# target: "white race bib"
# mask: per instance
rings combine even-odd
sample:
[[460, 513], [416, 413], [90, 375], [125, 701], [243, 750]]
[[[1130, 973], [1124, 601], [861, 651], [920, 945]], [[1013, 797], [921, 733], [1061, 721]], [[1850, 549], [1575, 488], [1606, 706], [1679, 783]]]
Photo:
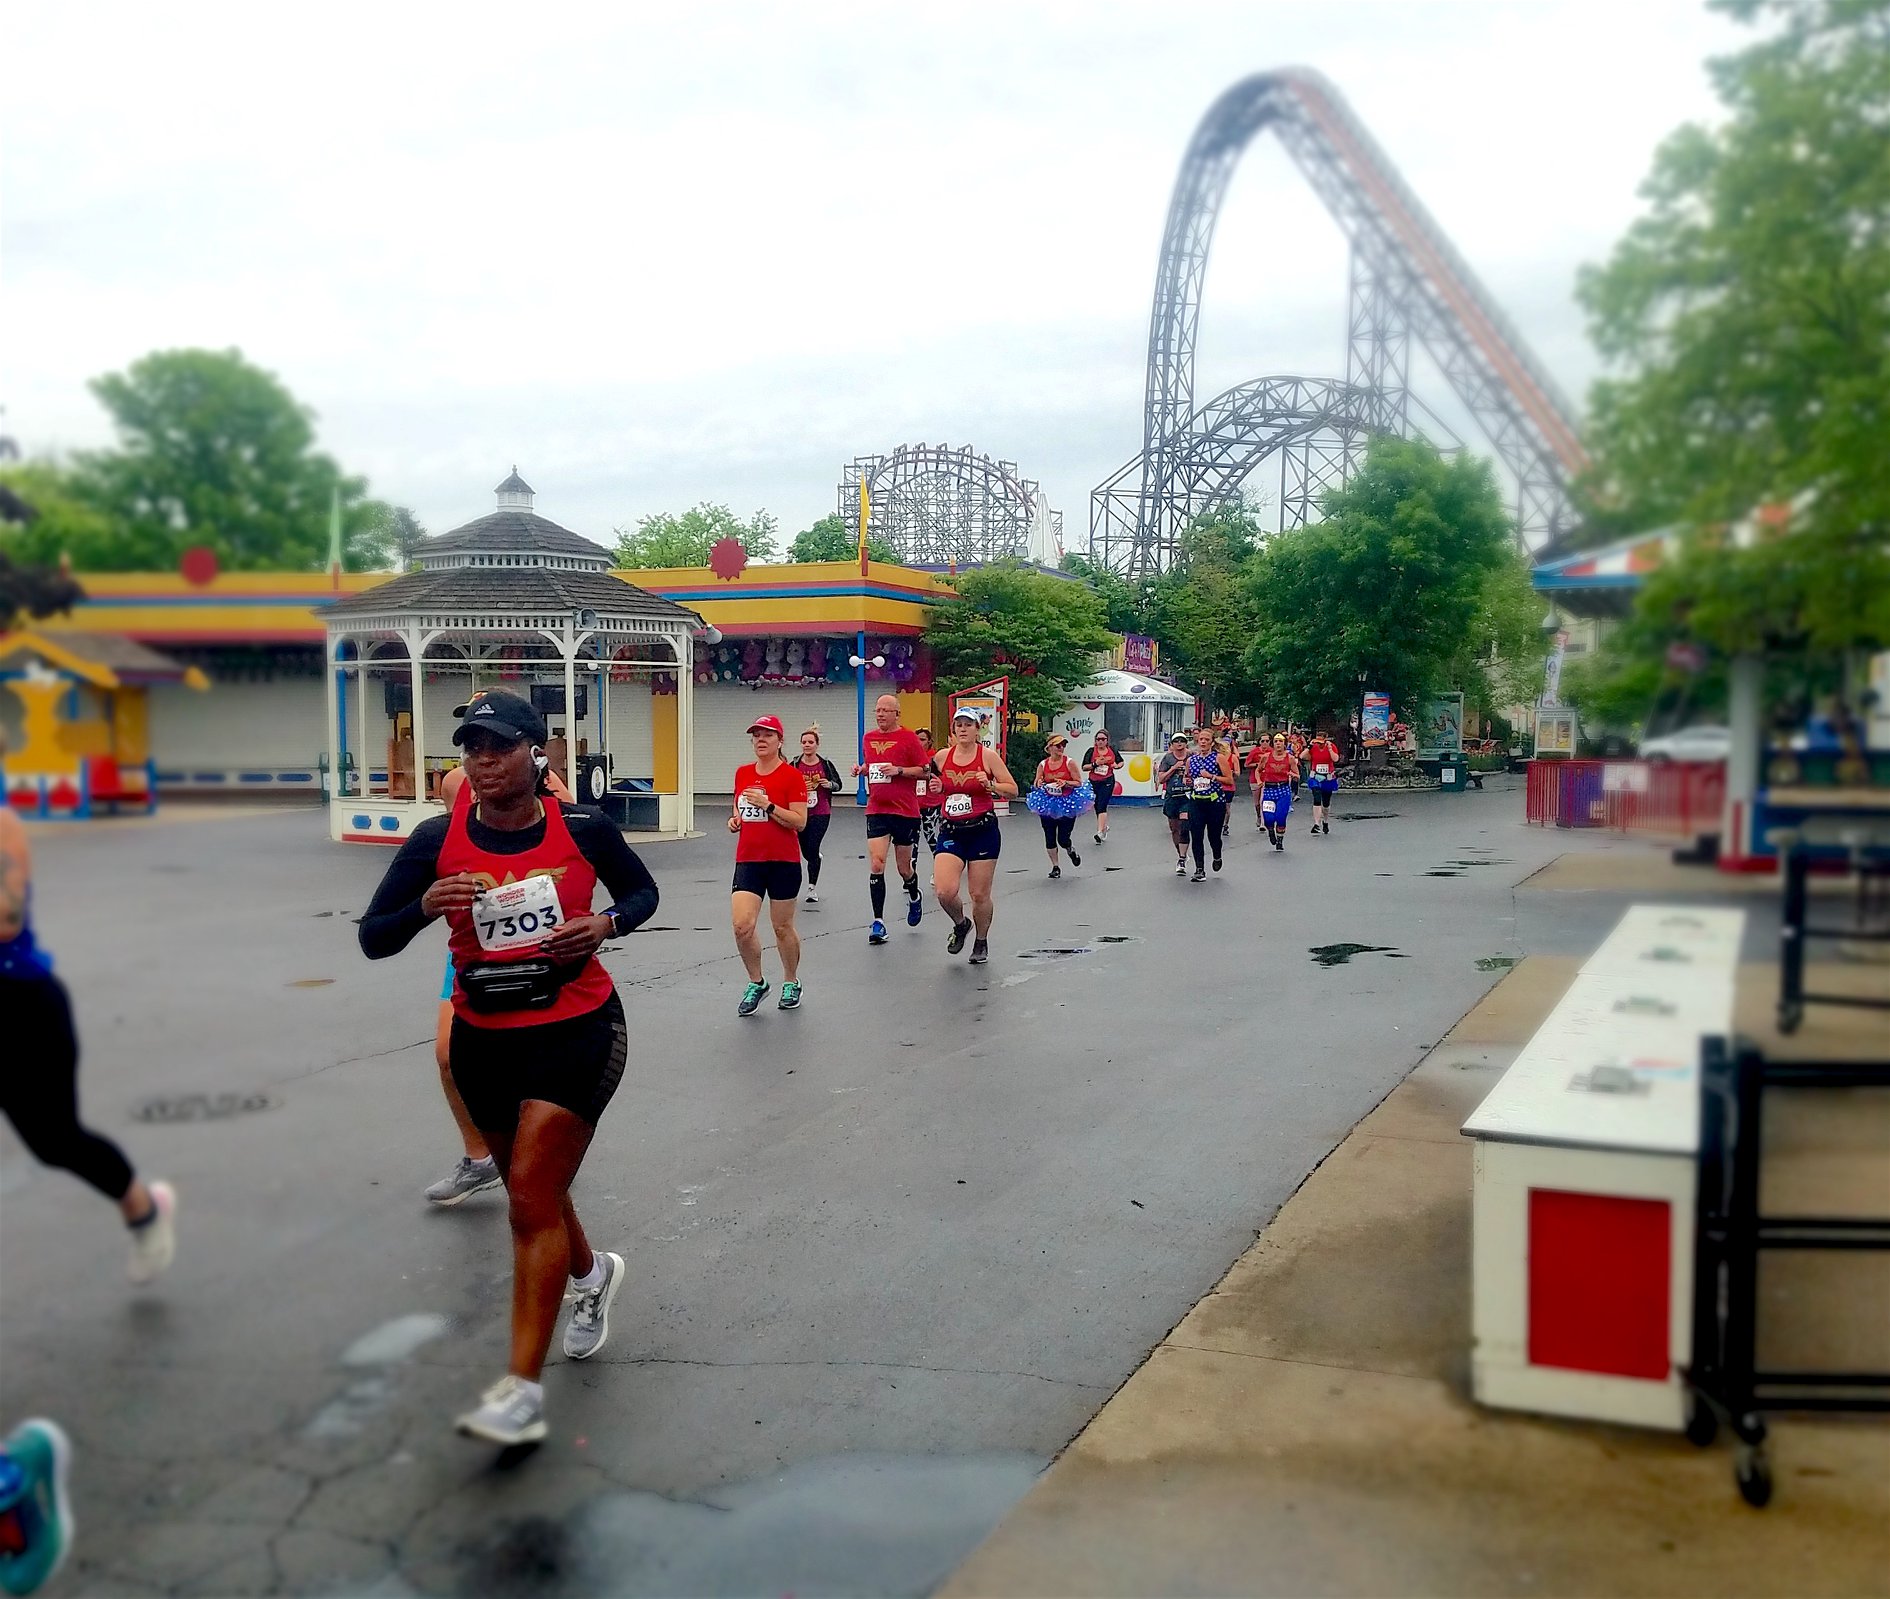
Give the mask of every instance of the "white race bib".
[[975, 804], [972, 796], [962, 792], [955, 792], [946, 796], [943, 807], [944, 814], [950, 818], [962, 818], [971, 815]]
[[869, 786], [880, 786], [889, 783], [893, 780], [893, 766], [888, 763], [870, 763], [868, 770], [868, 778]]
[[764, 822], [770, 820], [769, 808], [765, 806], [757, 806], [742, 801], [738, 806], [738, 816], [742, 822]]
[[555, 880], [544, 876], [531, 876], [515, 882], [491, 888], [475, 900], [472, 910], [476, 935], [481, 948], [490, 953], [501, 953], [541, 944], [563, 921]]
[[1276, 803], [1271, 800], [1264, 800], [1262, 806], [1263, 813], [1272, 814], [1276, 809]]
[[1322, 763], [1314, 767], [1315, 775], [1321, 778], [1325, 778], [1331, 774], [1331, 765]]
[[1192, 783], [1193, 792], [1197, 794], [1206, 795], [1217, 789], [1218, 785], [1209, 774], [1198, 774], [1193, 778]]

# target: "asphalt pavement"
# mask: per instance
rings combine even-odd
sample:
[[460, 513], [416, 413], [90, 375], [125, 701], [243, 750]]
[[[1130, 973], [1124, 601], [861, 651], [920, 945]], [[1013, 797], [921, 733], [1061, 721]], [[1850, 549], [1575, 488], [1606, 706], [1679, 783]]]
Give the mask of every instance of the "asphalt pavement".
[[1284, 856], [1266, 849], [1238, 803], [1226, 871], [1199, 885], [1175, 879], [1160, 816], [1121, 810], [1111, 842], [1050, 883], [1034, 817], [1009, 818], [989, 967], [946, 957], [941, 913], [871, 949], [858, 815], [836, 816], [820, 908], [803, 910], [805, 1006], [737, 1020], [741, 976], [727, 924], [727, 835], [646, 848], [664, 900], [651, 926], [606, 950], [630, 1017], [632, 1058], [574, 1192], [592, 1238], [630, 1263], [605, 1352], [580, 1367], [554, 1351], [546, 1378], [551, 1441], [517, 1460], [455, 1437], [450, 1419], [504, 1368], [510, 1256], [502, 1195], [431, 1213], [419, 1194], [458, 1154], [430, 1058], [444, 937], [432, 929], [397, 959], [367, 963], [354, 931], [388, 854], [330, 843], [306, 810], [37, 829], [36, 916], [76, 1001], [86, 1116], [181, 1193], [177, 1266], [152, 1290], [127, 1287], [115, 1215], [67, 1174], [44, 1171], [0, 1128], [0, 1418], [49, 1413], [74, 1435], [81, 1543], [58, 1593], [925, 1593], [942, 1580], [1239, 1255], [1306, 1175], [1518, 957], [1592, 949], [1619, 897], [1518, 895], [1514, 886], [1559, 853], [1607, 841], [1522, 826], [1520, 785], [1498, 779], [1482, 794], [1341, 795], [1332, 836], [1312, 838], [1297, 814]]

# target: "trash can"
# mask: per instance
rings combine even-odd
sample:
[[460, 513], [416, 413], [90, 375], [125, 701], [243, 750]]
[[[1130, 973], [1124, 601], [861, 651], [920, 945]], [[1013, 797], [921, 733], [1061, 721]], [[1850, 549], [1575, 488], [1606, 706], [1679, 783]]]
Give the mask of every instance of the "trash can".
[[1444, 757], [1439, 763], [1439, 779], [1442, 790], [1447, 793], [1464, 793], [1468, 786], [1468, 771], [1466, 761], [1460, 756], [1455, 759]]

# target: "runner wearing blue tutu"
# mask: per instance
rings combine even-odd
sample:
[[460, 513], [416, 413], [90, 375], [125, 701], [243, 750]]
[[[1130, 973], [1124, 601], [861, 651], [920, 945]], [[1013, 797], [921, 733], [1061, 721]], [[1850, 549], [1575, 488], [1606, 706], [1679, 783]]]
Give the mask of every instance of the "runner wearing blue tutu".
[[1312, 829], [1314, 833], [1329, 834], [1329, 806], [1338, 785], [1339, 749], [1329, 736], [1318, 732], [1306, 748], [1306, 759], [1309, 769], [1308, 785], [1313, 818]]
[[1292, 782], [1298, 771], [1298, 761], [1289, 747], [1286, 733], [1274, 733], [1271, 746], [1260, 757], [1255, 770], [1256, 779], [1261, 785], [1260, 810], [1268, 838], [1277, 851], [1283, 851], [1286, 824], [1292, 805]]
[[1045, 760], [1040, 762], [1026, 803], [1041, 822], [1050, 867], [1049, 878], [1061, 878], [1059, 850], [1067, 851], [1072, 866], [1080, 866], [1080, 857], [1072, 840], [1074, 820], [1091, 802], [1088, 785], [1067, 755], [1068, 736], [1060, 732], [1049, 735]]

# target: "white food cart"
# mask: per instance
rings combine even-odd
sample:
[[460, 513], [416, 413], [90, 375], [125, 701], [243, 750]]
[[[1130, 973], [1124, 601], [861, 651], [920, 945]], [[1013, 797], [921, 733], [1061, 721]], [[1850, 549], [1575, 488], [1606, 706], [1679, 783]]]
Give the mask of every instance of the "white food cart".
[[1070, 740], [1069, 758], [1080, 764], [1083, 750], [1091, 747], [1097, 730], [1106, 730], [1114, 747], [1125, 757], [1118, 774], [1117, 799], [1129, 803], [1146, 803], [1156, 798], [1155, 762], [1172, 733], [1189, 729], [1195, 721], [1196, 703], [1192, 696], [1168, 683], [1113, 668], [1102, 672], [1078, 689], [1076, 702], [1053, 719], [1052, 730], [1064, 732]]

